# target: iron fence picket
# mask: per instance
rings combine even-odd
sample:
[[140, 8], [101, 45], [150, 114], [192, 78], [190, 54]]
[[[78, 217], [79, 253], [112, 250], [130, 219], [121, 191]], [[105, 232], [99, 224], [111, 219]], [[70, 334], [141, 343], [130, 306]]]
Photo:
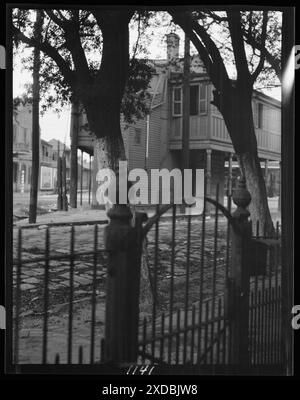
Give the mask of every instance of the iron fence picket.
[[98, 238], [98, 225], [96, 224], [94, 228], [94, 250], [93, 271], [93, 282], [92, 287], [91, 308], [91, 334], [90, 355], [90, 363], [93, 364], [94, 362], [94, 357], [95, 335], [95, 324], [96, 302], [96, 292], [97, 270], [97, 260]]
[[47, 363], [47, 355], [48, 333], [48, 317], [49, 295], [49, 239], [50, 241], [49, 234], [49, 227], [47, 227], [46, 230], [46, 236], [45, 253], [45, 257], [44, 280], [44, 312], [43, 335], [43, 344], [42, 359], [42, 363], [45, 364]]
[[[176, 205], [173, 205], [172, 212], [172, 245], [170, 273], [171, 274], [170, 279], [170, 289], [169, 310], [169, 331], [171, 335], [171, 333], [173, 329], [173, 309], [174, 287], [174, 278], [175, 256], [175, 243], [176, 221]], [[168, 343], [168, 360], [169, 364], [171, 362], [172, 340], [172, 336], [170, 335]]]
[[207, 202], [206, 198], [207, 190], [207, 179], [205, 175], [204, 182], [204, 196], [202, 216], [202, 224], [201, 229], [202, 227], [201, 238], [201, 244], [200, 267], [200, 273], [199, 296], [199, 322], [198, 341], [197, 348], [198, 346], [197, 361], [199, 363], [201, 352], [201, 332], [202, 312], [203, 292], [204, 264], [205, 244], [206, 220]]
[[19, 338], [20, 320], [21, 300], [22, 302], [21, 295], [21, 280], [22, 258], [22, 230], [23, 229], [19, 228], [18, 233], [18, 260], [16, 272], [16, 281], [15, 304], [15, 321], [14, 330], [15, 328], [14, 337], [14, 362], [16, 366], [19, 361]]
[[187, 255], [186, 260], [187, 258], [186, 267], [186, 271], [185, 292], [185, 302], [184, 311], [185, 309], [184, 318], [184, 324], [185, 330], [184, 334], [183, 351], [183, 361], [185, 364], [187, 352], [187, 331], [188, 317], [189, 295], [189, 289], [190, 267], [190, 249], [191, 227], [191, 216], [190, 207], [189, 209], [188, 221], [187, 234]]
[[69, 292], [69, 312], [68, 333], [68, 363], [71, 364], [72, 362], [72, 342], [73, 314], [73, 307], [74, 285], [74, 239], [75, 241], [74, 234], [74, 226], [71, 227], [70, 254], [70, 268], [69, 283], [70, 287]]
[[[214, 240], [213, 259], [213, 263], [212, 284], [212, 297], [211, 318], [213, 322], [214, 319], [215, 313], [215, 308], [216, 286], [216, 281], [217, 259], [217, 254], [218, 232], [218, 216], [219, 210], [217, 205], [215, 208], [215, 213], [214, 234]], [[214, 332], [214, 323], [212, 322], [211, 327], [211, 339], [210, 337], [211, 342], [213, 342]], [[219, 184], [217, 184], [216, 193], [216, 201], [218, 204], [219, 196]], [[211, 360], [210, 358], [211, 364], [213, 361], [213, 349], [211, 352]]]

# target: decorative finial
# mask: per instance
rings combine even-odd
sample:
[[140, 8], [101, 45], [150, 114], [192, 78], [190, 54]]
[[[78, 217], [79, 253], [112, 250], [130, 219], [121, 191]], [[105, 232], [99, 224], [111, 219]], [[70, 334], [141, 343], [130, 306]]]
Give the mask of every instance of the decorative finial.
[[243, 216], [244, 217], [248, 217], [250, 214], [248, 210], [246, 209], [250, 203], [251, 201], [251, 196], [246, 186], [246, 181], [244, 176], [242, 176], [239, 180], [238, 187], [233, 193], [233, 203], [237, 205], [237, 209], [233, 214], [234, 216], [239, 217]]

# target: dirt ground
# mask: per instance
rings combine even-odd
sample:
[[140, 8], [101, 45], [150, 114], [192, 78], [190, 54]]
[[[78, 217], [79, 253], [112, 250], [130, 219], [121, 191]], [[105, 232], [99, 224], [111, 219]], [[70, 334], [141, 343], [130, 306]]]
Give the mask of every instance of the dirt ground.
[[[42, 348], [44, 305], [44, 277], [45, 267], [44, 262], [35, 262], [35, 258], [42, 257], [45, 253], [45, 225], [54, 222], [75, 222], [91, 220], [107, 220], [105, 210], [91, 210], [87, 204], [77, 209], [66, 212], [49, 212], [38, 215], [37, 224], [44, 224], [37, 228], [22, 230], [22, 260], [30, 259], [31, 263], [23, 265], [21, 273], [21, 295], [19, 350], [19, 362], [27, 364], [42, 363]], [[69, 281], [70, 267], [69, 260], [61, 261], [51, 260], [49, 266], [49, 311], [47, 343], [48, 361], [53, 363], [57, 354], [61, 363], [67, 362], [67, 349], [69, 330], [69, 307], [70, 285]], [[77, 256], [74, 262], [74, 286], [72, 336], [72, 362], [78, 362], [80, 346], [83, 353], [83, 362], [88, 363], [90, 359], [91, 328], [93, 267], [93, 256]], [[227, 220], [220, 217], [216, 250], [216, 277], [212, 276], [214, 257], [214, 219], [207, 220], [207, 230], [204, 250], [205, 260], [203, 272], [204, 282], [203, 288], [204, 298], [210, 296], [212, 279], [216, 278], [216, 292], [221, 293], [224, 288], [224, 279], [227, 247], [226, 238]], [[158, 314], [169, 310], [171, 268], [172, 228], [170, 219], [162, 219], [160, 224], [157, 281]], [[178, 218], [176, 223], [174, 285], [175, 298], [174, 303], [174, 310], [182, 307], [186, 300], [185, 295], [187, 258], [187, 219]], [[190, 267], [188, 287], [188, 304], [189, 310], [199, 299], [200, 272], [199, 263], [201, 251], [201, 218], [196, 216], [192, 220], [190, 243]], [[100, 360], [100, 342], [104, 335], [106, 268], [106, 254], [101, 252], [97, 261], [95, 337], [95, 360]], [[70, 227], [66, 226], [50, 227], [50, 257], [70, 253]], [[75, 226], [75, 238], [74, 253], [94, 251], [94, 225]], [[153, 277], [155, 252], [154, 228], [148, 234], [148, 258], [150, 271]], [[18, 253], [18, 226], [26, 226], [27, 220], [17, 220], [13, 233], [13, 255], [16, 260]], [[140, 323], [151, 315], [152, 306], [141, 304]], [[279, 220], [276, 199], [272, 199], [270, 206], [274, 221]], [[103, 239], [104, 225], [99, 225], [97, 247], [103, 250]], [[53, 201], [53, 195], [43, 197], [45, 210]], [[23, 207], [19, 198], [15, 209]], [[16, 270], [14, 269], [14, 281], [16, 284]], [[155, 212], [151, 209], [149, 215]]]

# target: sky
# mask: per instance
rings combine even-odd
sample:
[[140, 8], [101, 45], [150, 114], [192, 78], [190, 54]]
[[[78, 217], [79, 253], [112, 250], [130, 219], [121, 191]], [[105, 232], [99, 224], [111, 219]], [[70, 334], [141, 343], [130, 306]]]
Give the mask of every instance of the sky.
[[[41, 133], [41, 137], [47, 141], [53, 138], [58, 139], [68, 146], [70, 145], [70, 137], [69, 133], [70, 121], [70, 106], [66, 106], [61, 111], [59, 115], [53, 111], [49, 110], [44, 113], [40, 118]], [[147, 42], [148, 57], [154, 59], [166, 59], [166, 48], [165, 35], [171, 31], [172, 27], [167, 20], [164, 28], [149, 28], [146, 32], [148, 43]], [[24, 85], [32, 82], [32, 77], [31, 73], [23, 69], [19, 58], [17, 56], [14, 61], [13, 80], [13, 95], [14, 97], [22, 95], [25, 92]], [[136, 43], [137, 35], [137, 30], [132, 26], [130, 30], [130, 48], [132, 49]], [[181, 39], [180, 41], [179, 56], [183, 57], [183, 49], [184, 37], [182, 31], [176, 31], [179, 35]], [[267, 94], [280, 100], [280, 87], [267, 92]], [[29, 55], [30, 50], [25, 50]]]

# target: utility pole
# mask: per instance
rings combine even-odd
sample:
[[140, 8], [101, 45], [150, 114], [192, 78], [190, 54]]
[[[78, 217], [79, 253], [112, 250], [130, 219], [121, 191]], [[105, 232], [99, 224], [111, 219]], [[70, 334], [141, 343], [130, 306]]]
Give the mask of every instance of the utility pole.
[[60, 156], [60, 143], [58, 139], [57, 144], [57, 150], [58, 154], [57, 165], [57, 189], [58, 193], [57, 198], [57, 210], [59, 211], [63, 210], [63, 203], [62, 184], [62, 159]]
[[77, 197], [78, 175], [78, 158], [77, 154], [78, 148], [78, 129], [79, 129], [78, 125], [79, 109], [78, 102], [74, 101], [72, 104], [71, 113], [70, 135], [71, 139], [71, 154], [70, 177], [70, 206], [73, 208], [77, 208]]
[[[190, 41], [187, 35], [185, 33], [184, 52], [184, 60], [183, 83], [183, 104], [182, 127], [182, 165], [183, 187], [184, 191], [184, 169], [189, 169], [189, 141], [190, 119]], [[181, 208], [181, 212], [185, 213], [185, 205], [183, 200]]]
[[[33, 92], [32, 115], [32, 166], [31, 181], [30, 194], [29, 217], [29, 223], [36, 223], [37, 207], [38, 188], [39, 172], [39, 161], [40, 141], [39, 118], [39, 100], [40, 84], [39, 80], [40, 66], [40, 50], [37, 46], [34, 49], [33, 74]], [[42, 10], [36, 10], [36, 19], [34, 29], [34, 33], [35, 39], [40, 43], [41, 38], [43, 19]]]

